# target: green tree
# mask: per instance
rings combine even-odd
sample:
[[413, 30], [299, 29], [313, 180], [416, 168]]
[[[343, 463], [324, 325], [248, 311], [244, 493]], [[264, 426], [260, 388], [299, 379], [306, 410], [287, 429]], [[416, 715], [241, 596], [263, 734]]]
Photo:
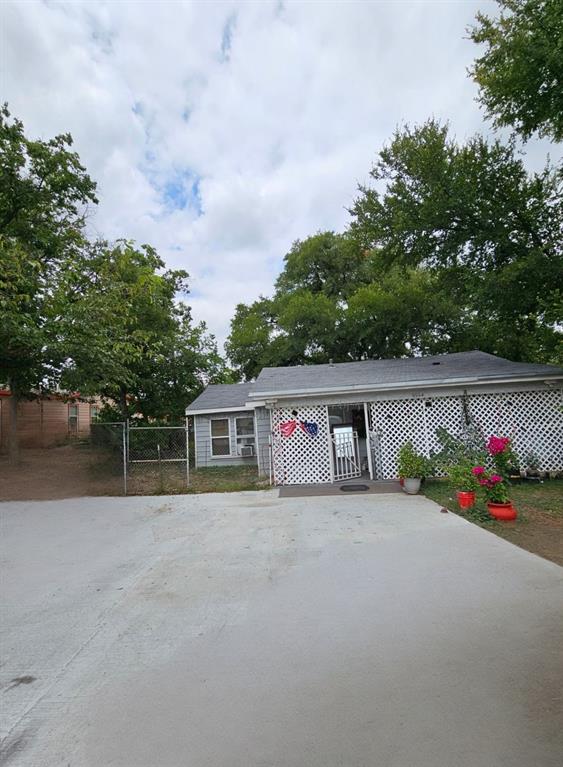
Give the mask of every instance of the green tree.
[[363, 246], [376, 252], [381, 268], [425, 269], [433, 277], [436, 295], [447, 296], [459, 314], [450, 327], [443, 327], [442, 336], [451, 350], [476, 347], [517, 360], [551, 361], [561, 338], [546, 301], [560, 281], [563, 271], [562, 254], [563, 232], [563, 199], [560, 176], [548, 165], [542, 173], [528, 174], [512, 143], [505, 147], [497, 141], [489, 144], [479, 135], [460, 145], [448, 136], [448, 128], [431, 119], [422, 126], [397, 131], [389, 145], [383, 149], [371, 173], [375, 187], [363, 187], [352, 209], [352, 231]]
[[491, 18], [482, 12], [477, 15], [477, 25], [470, 30], [471, 39], [476, 43], [485, 46], [485, 52], [477, 58], [471, 73], [479, 87], [479, 100], [497, 126], [510, 126], [527, 140], [534, 132], [558, 141], [563, 140], [563, 3], [559, 0], [498, 0], [501, 11], [498, 18]]
[[284, 267], [276, 282], [276, 294], [281, 296], [290, 294], [295, 291], [306, 290], [314, 294], [322, 294], [335, 299], [346, 299], [355, 288], [369, 279], [369, 263], [368, 254], [360, 249], [357, 242], [347, 234], [337, 234], [331, 231], [317, 233], [303, 241], [296, 241], [289, 252], [284, 258]]
[[348, 297], [358, 285], [366, 281], [369, 274], [369, 259], [350, 236], [323, 231], [303, 241], [296, 241], [284, 259], [284, 267], [277, 280], [273, 298], [262, 298], [250, 305], [239, 304], [231, 324], [231, 331], [226, 344], [227, 353], [239, 377], [249, 380], [257, 375], [265, 366], [306, 364], [336, 360], [349, 359], [341, 334], [342, 316]]
[[276, 326], [272, 301], [261, 296], [258, 300], [249, 305], [241, 303], [237, 305], [234, 316], [231, 322], [231, 330], [225, 345], [226, 352], [234, 368], [238, 380], [251, 380], [257, 376], [263, 367], [273, 364], [271, 344]]
[[17, 406], [20, 399], [28, 397], [55, 378], [59, 361], [53, 355], [48, 342], [53, 330], [49, 323], [49, 308], [56, 282], [63, 262], [83, 247], [83, 228], [89, 204], [96, 204], [95, 185], [80, 163], [78, 155], [70, 150], [72, 139], [67, 133], [47, 141], [27, 139], [22, 121], [12, 118], [5, 104], [0, 110], [0, 382], [8, 385], [12, 394], [9, 443], [10, 461], [18, 461]]
[[426, 269], [393, 268], [383, 272], [379, 280], [361, 287], [351, 296], [344, 320], [344, 332], [350, 356], [354, 359], [396, 358], [407, 355], [439, 353], [450, 350], [454, 341], [453, 336], [459, 334], [463, 325], [463, 319], [459, 310], [442, 289], [437, 278]]
[[178, 293], [187, 294], [187, 272], [180, 270], [164, 270], [164, 263], [153, 248], [147, 245], [136, 247], [133, 242], [119, 241], [112, 247], [102, 240], [68, 266], [57, 295], [59, 311], [55, 319], [58, 332], [56, 343], [66, 358], [62, 374], [63, 385], [87, 395], [98, 394], [117, 403], [121, 418], [126, 419], [134, 413], [156, 418], [181, 418], [185, 407], [201, 390], [207, 381], [223, 378], [224, 370], [213, 338], [207, 335], [204, 325], [193, 325], [188, 307], [175, 301]]
[[206, 385], [213, 383], [228, 383], [232, 380], [223, 360], [219, 354], [215, 338], [208, 333], [205, 323], [193, 324], [190, 308], [182, 303], [173, 308], [174, 322], [173, 331], [161, 337], [161, 345], [158, 353], [153, 356], [146, 355], [135, 393], [135, 410], [145, 418], [180, 423], [184, 420], [186, 406], [202, 392]]
[[272, 298], [262, 298], [249, 306], [239, 304], [231, 325], [231, 332], [226, 347], [228, 355], [241, 377], [254, 378], [265, 366], [314, 364], [330, 361], [341, 362], [366, 358], [378, 358], [441, 350], [451, 341], [454, 324], [458, 335], [463, 325], [459, 311], [443, 291], [438, 279], [427, 271], [403, 266], [388, 266], [378, 251], [364, 247], [348, 233], [344, 235], [325, 232], [294, 244], [284, 260], [284, 267], [276, 282], [276, 289]]

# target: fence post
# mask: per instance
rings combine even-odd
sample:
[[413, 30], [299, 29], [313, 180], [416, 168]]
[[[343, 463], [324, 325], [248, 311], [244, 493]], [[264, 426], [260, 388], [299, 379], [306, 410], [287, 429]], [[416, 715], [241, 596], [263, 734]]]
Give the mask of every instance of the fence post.
[[186, 484], [189, 488], [190, 480], [189, 455], [189, 419], [187, 416], [185, 419], [185, 426], [186, 448]]
[[122, 445], [123, 467], [124, 491], [124, 495], [127, 496], [127, 454], [128, 432], [128, 423], [127, 421], [122, 424]]

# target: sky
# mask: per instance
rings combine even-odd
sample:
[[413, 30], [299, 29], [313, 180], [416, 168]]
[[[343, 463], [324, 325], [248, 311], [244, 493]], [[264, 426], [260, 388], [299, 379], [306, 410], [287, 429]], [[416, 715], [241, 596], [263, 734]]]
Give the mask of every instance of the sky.
[[[342, 231], [350, 220], [347, 212], [377, 155], [398, 125], [419, 123], [431, 116], [448, 121], [460, 141], [477, 132], [491, 132], [475, 99], [478, 90], [466, 72], [478, 50], [465, 33], [479, 9], [494, 15], [497, 3], [471, 0], [363, 2], [294, 2], [261, 0], [257, 2], [64, 2], [27, 0], [0, 4], [0, 97], [24, 123], [27, 135], [47, 139], [58, 133], [71, 132], [75, 148], [98, 187], [99, 205], [88, 220], [89, 234], [112, 240], [122, 237], [154, 245], [169, 267], [187, 269], [191, 278], [190, 303], [195, 319], [205, 321], [220, 343], [225, 339], [236, 304], [268, 294], [293, 242], [325, 229]], [[550, 146], [544, 141], [527, 145], [529, 167], [540, 167]]]

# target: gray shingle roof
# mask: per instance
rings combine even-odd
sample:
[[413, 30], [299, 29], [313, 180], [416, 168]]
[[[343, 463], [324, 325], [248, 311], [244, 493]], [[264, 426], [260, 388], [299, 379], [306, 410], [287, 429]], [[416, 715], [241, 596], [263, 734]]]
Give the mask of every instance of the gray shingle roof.
[[392, 388], [411, 383], [413, 386], [443, 382], [457, 383], [543, 376], [558, 376], [563, 378], [563, 369], [548, 365], [514, 362], [479, 351], [471, 351], [424, 357], [384, 360], [369, 360], [357, 362], [287, 367], [264, 368], [254, 383], [223, 385], [211, 385], [186, 409], [186, 413], [203, 410], [219, 411], [226, 408], [244, 408], [246, 402], [276, 394], [317, 392], [344, 389], [369, 389], [373, 387]]
[[247, 401], [250, 388], [254, 385], [251, 383], [246, 383], [242, 384], [222, 384], [210, 385], [187, 407], [186, 412], [202, 410], [210, 410], [214, 409], [218, 411], [224, 408], [229, 408], [244, 407]]
[[249, 396], [258, 398], [275, 393], [355, 387], [390, 386], [408, 383], [471, 379], [516, 378], [559, 374], [563, 375], [563, 369], [541, 364], [517, 363], [479, 351], [471, 351], [433, 356], [383, 360], [368, 360], [358, 362], [287, 367], [263, 368]]

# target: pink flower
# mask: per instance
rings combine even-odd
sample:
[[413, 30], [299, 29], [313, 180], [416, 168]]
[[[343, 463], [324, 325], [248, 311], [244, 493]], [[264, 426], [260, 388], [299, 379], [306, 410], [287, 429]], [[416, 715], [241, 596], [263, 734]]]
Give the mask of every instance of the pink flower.
[[477, 476], [481, 475], [485, 473], [485, 471], [484, 467], [480, 466], [475, 466], [472, 470], [473, 475]]
[[490, 478], [490, 481], [495, 484], [503, 481], [503, 479], [501, 476], [497, 474], [493, 474]]
[[489, 439], [487, 444], [487, 448], [488, 452], [492, 455], [496, 455], [500, 453], [504, 452], [510, 443], [510, 439], [506, 437], [498, 437], [493, 435]]

